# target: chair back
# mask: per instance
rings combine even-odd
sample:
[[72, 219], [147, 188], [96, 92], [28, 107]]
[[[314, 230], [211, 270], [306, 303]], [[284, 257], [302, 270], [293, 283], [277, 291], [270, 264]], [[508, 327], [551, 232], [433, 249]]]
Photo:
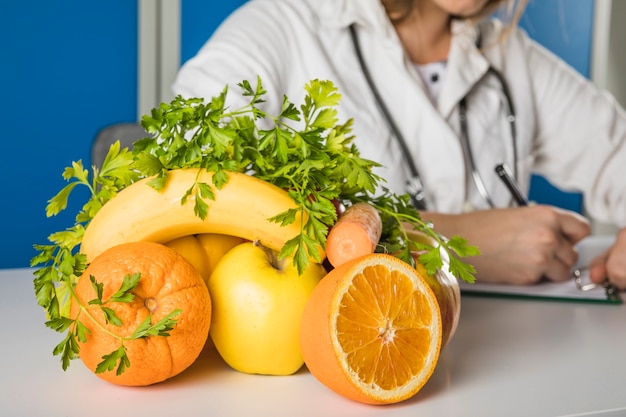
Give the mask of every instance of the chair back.
[[150, 136], [141, 125], [134, 123], [118, 123], [106, 127], [100, 130], [96, 136], [91, 149], [91, 165], [100, 168], [110, 147], [115, 141], [119, 140], [122, 148], [125, 147], [132, 148], [132, 144], [136, 141]]

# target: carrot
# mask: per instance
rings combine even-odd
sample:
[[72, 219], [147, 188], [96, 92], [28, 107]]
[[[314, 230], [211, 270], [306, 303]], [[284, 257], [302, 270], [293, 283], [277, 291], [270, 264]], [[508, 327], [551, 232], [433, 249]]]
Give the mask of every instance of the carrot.
[[348, 207], [333, 226], [330, 231], [327, 237], [326, 250], [327, 259], [333, 267], [337, 267], [342, 264], [352, 259], [374, 252], [382, 233], [382, 222], [377, 209], [368, 203], [360, 202]]

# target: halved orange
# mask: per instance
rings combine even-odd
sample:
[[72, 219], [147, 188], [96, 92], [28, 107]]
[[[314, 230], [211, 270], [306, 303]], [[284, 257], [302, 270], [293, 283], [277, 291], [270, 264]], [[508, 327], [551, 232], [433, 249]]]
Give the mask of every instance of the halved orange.
[[301, 349], [306, 366], [316, 379], [339, 394], [356, 401], [372, 404], [388, 404], [405, 400], [416, 394], [431, 376], [438, 360], [442, 338], [442, 322], [437, 299], [428, 284], [415, 268], [391, 255], [376, 253], [357, 258], [342, 265], [328, 273], [316, 287], [308, 301], [303, 314], [300, 332]]

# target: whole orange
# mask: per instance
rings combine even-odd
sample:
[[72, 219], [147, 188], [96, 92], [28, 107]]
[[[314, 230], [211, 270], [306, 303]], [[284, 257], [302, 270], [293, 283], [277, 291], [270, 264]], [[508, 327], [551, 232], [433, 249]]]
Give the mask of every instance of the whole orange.
[[[80, 357], [86, 366], [94, 372], [104, 356], [120, 348], [123, 343], [130, 363], [123, 373], [117, 375], [115, 369], [97, 373], [100, 378], [116, 384], [134, 386], [148, 385], [163, 381], [180, 373], [191, 365], [200, 354], [208, 337], [211, 318], [211, 302], [207, 287], [198, 271], [178, 253], [163, 245], [150, 242], [133, 242], [112, 247], [95, 258], [79, 279], [74, 291], [76, 296], [71, 305], [71, 317], [77, 319], [88, 329], [85, 342], [79, 342]], [[130, 337], [145, 319], [150, 316], [150, 323], [154, 324], [178, 309], [183, 311], [175, 317], [176, 322], [168, 336], [152, 335], [136, 339]], [[134, 297], [131, 302], [117, 301], [106, 301], [120, 289], [125, 277], [140, 273], [140, 278], [132, 293]], [[110, 308], [121, 321], [119, 326], [106, 319], [101, 307]], [[101, 305], [92, 303], [98, 296], [90, 277], [102, 286]]]

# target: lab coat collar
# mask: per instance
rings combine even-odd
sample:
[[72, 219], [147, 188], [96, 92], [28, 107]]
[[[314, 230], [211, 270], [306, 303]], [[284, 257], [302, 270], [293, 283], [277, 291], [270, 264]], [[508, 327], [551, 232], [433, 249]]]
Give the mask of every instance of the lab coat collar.
[[479, 28], [474, 24], [464, 21], [452, 21], [452, 32], [453, 36], [449, 53], [445, 79], [438, 101], [439, 112], [447, 119], [460, 101], [464, 97], [470, 92], [473, 87], [487, 72], [489, 68], [489, 63], [484, 55], [477, 47], [476, 42], [480, 35]]

